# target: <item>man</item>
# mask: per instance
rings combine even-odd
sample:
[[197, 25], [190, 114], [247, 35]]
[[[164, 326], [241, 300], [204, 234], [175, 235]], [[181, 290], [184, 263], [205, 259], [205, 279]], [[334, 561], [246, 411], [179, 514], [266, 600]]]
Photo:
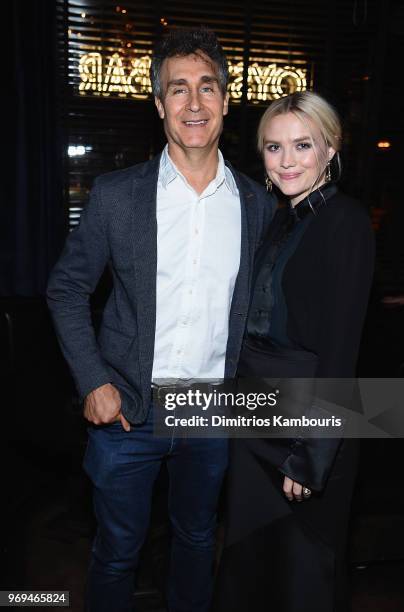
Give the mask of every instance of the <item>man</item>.
[[[214, 34], [206, 29], [175, 30], [157, 46], [150, 69], [157, 110], [163, 121], [168, 143], [162, 154], [150, 162], [98, 177], [78, 228], [72, 232], [48, 283], [48, 301], [59, 338], [84, 404], [84, 415], [91, 424], [84, 466], [93, 483], [98, 532], [94, 542], [87, 589], [88, 609], [92, 612], [122, 612], [132, 609], [133, 575], [148, 527], [152, 489], [162, 461], [166, 460], [170, 479], [169, 512], [173, 533], [167, 600], [169, 612], [208, 612], [211, 596], [216, 506], [227, 462], [227, 445], [225, 440], [169, 439], [153, 437], [153, 411], [150, 407], [152, 382], [161, 379], [214, 379], [234, 376], [248, 308], [250, 279], [255, 248], [272, 214], [273, 204], [260, 186], [225, 165], [217, 146], [228, 107], [226, 58]], [[107, 263], [113, 275], [113, 289], [104, 311], [100, 332], [97, 339], [90, 319], [89, 299]]]

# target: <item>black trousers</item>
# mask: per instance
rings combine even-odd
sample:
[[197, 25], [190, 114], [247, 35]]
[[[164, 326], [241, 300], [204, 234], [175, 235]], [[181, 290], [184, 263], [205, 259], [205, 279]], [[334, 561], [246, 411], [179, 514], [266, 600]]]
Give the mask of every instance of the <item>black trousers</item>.
[[217, 612], [244, 612], [249, 609], [258, 612], [344, 612], [350, 609], [346, 577], [345, 551], [350, 505], [357, 467], [359, 442], [348, 438], [342, 442], [330, 477], [322, 494], [313, 493], [311, 498], [302, 502], [288, 502], [282, 491], [283, 475], [265, 460], [265, 445], [272, 443], [267, 439], [239, 439], [231, 441], [230, 462], [227, 490], [227, 520], [225, 544], [217, 576], [213, 610]]

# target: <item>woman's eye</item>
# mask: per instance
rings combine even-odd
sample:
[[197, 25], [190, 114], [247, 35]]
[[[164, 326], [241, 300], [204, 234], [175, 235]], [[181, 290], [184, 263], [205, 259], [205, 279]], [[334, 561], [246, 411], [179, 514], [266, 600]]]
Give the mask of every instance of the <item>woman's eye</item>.
[[311, 147], [311, 143], [305, 142], [301, 142], [303, 143], [299, 143], [297, 146], [298, 149], [303, 150], [310, 149]]
[[279, 150], [279, 145], [275, 144], [270, 144], [266, 145], [266, 150], [270, 152], [275, 152]]

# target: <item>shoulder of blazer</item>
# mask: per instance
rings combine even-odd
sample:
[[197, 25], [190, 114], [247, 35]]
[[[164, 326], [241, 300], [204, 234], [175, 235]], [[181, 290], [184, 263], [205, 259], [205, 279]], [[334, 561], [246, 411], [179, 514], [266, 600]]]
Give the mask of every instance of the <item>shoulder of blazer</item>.
[[230, 162], [226, 161], [226, 165], [232, 173], [235, 179], [238, 188], [241, 194], [246, 198], [246, 202], [248, 202], [256, 199], [258, 203], [271, 211], [271, 215], [275, 211], [277, 204], [276, 198], [271, 194], [260, 184], [240, 171], [234, 169]]
[[334, 225], [341, 224], [347, 225], [351, 227], [361, 226], [363, 224], [370, 225], [370, 217], [369, 210], [357, 199], [339, 190], [326, 202], [326, 206], [322, 207], [321, 210], [324, 220], [330, 220]]
[[[107, 222], [110, 215], [114, 216], [124, 209], [131, 209], [134, 203], [138, 201], [136, 195], [142, 193], [142, 187], [144, 187], [148, 193], [153, 193], [157, 183], [160, 159], [160, 154], [151, 160], [128, 168], [111, 172], [101, 175], [94, 180], [94, 190], [97, 195], [98, 205], [102, 216], [105, 216], [105, 222]], [[144, 201], [143, 196], [140, 200]]]
[[254, 189], [252, 183], [254, 182], [245, 175], [239, 171], [235, 169], [229, 161], [225, 160], [225, 164], [231, 172], [236, 182], [238, 188], [241, 194], [245, 197], [251, 197], [250, 193], [254, 196]]
[[150, 179], [158, 176], [161, 153], [149, 161], [143, 162], [127, 168], [106, 173], [97, 177], [95, 180], [95, 184], [101, 189], [108, 188], [118, 189], [123, 188], [127, 185], [131, 188], [133, 180], [140, 179]]

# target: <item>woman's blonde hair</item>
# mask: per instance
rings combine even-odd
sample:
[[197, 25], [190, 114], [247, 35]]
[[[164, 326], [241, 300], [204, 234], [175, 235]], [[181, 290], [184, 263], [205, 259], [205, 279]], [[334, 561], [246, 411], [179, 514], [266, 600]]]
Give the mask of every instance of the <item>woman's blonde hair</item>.
[[341, 140], [342, 132], [340, 119], [335, 109], [322, 97], [318, 94], [310, 91], [295, 92], [295, 93], [279, 99], [272, 102], [263, 115], [260, 121], [257, 134], [257, 143], [259, 151], [262, 155], [264, 146], [264, 135], [267, 124], [274, 117], [282, 114], [291, 113], [295, 115], [307, 126], [307, 119], [311, 120], [319, 129], [323, 137], [326, 147], [331, 146], [337, 153], [341, 148]]

